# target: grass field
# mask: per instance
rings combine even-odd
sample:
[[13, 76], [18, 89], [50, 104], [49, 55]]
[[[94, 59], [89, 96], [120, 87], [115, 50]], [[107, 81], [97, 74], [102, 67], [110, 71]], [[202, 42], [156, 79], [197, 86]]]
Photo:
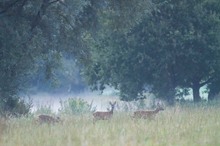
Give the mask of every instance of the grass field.
[[109, 121], [97, 121], [94, 125], [92, 121], [92, 115], [72, 116], [61, 116], [64, 121], [63, 122], [52, 125], [45, 124], [41, 125], [36, 124], [31, 117], [27, 118], [16, 118], [0, 122], [0, 145], [3, 146], [220, 146], [220, 106], [206, 106], [178, 106], [167, 108], [158, 114], [154, 120], [143, 120], [145, 119], [134, 120], [130, 118], [131, 113], [121, 112], [115, 112], [113, 118]]

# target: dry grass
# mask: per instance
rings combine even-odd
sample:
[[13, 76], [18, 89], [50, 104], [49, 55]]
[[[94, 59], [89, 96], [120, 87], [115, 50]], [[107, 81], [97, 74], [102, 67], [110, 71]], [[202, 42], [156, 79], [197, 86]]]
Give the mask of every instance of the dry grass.
[[[33, 123], [31, 118], [11, 119], [2, 133], [2, 130], [0, 145], [3, 146], [73, 146], [187, 146], [191, 145], [196, 146], [220, 146], [220, 107], [202, 107], [204, 106], [196, 107], [183, 107], [177, 106], [172, 108], [168, 108], [164, 111], [158, 114], [155, 120], [143, 120], [145, 119], [134, 120], [126, 113], [116, 113], [110, 121], [98, 121], [93, 125], [91, 114], [90, 116], [63, 117], [65, 121], [61, 124], [47, 125], [49, 124], [38, 125]], [[2, 126], [0, 122], [0, 128]]]

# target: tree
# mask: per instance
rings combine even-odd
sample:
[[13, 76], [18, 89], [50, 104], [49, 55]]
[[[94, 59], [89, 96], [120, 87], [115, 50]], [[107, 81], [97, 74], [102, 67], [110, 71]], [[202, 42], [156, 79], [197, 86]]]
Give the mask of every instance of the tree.
[[[154, 42], [146, 41], [150, 43], [145, 45], [151, 46], [155, 50], [158, 46], [154, 43], [158, 43], [161, 45], [160, 49], [163, 49], [163, 53], [166, 58], [162, 61], [167, 64], [168, 74], [171, 74], [170, 78], [174, 87], [180, 86], [182, 88], [192, 88], [194, 101], [200, 101], [199, 89], [203, 86], [214, 81], [217, 77], [219, 65], [219, 31], [219, 13], [220, 15], [219, 7], [212, 7], [215, 6], [219, 6], [219, 1], [213, 1], [211, 2], [203, 0], [196, 1], [198, 0], [190, 1], [186, 0], [182, 1], [171, 1], [173, 0], [162, 3], [158, 3], [158, 9], [152, 12], [152, 17], [150, 19], [152, 24], [147, 23], [146, 27], [147, 31], [146, 35], [153, 35]], [[153, 55], [159, 54], [161, 52], [157, 52]], [[148, 26], [152, 26], [149, 28]]]
[[[2, 0], [0, 3], [0, 58], [0, 106], [11, 105], [9, 108], [13, 108], [14, 103], [10, 105], [11, 99], [15, 98], [14, 102], [18, 101], [18, 93], [26, 89], [28, 82], [39, 69], [44, 70], [46, 79], [50, 79], [54, 71], [60, 64], [59, 62], [62, 57], [63, 53], [72, 54], [80, 65], [85, 66], [89, 63], [90, 53], [88, 47], [84, 42], [86, 36], [89, 32], [95, 39], [96, 35], [96, 30], [99, 29], [101, 21], [105, 19], [105, 16], [112, 19], [113, 17], [115, 23], [110, 24], [113, 26], [118, 22], [117, 27], [121, 22], [129, 26], [135, 24], [131, 21], [119, 21], [119, 13], [121, 7], [128, 12], [128, 8], [136, 3], [134, 0], [130, 0], [125, 2], [122, 0], [118, 1], [106, 0], [46, 0]], [[120, 14], [124, 17], [128, 16], [123, 10]], [[138, 21], [141, 17], [134, 18]], [[133, 10], [137, 11], [136, 6]], [[139, 8], [141, 3], [140, 2], [138, 6]], [[128, 14], [131, 15], [132, 11]]]
[[220, 92], [220, 88], [219, 84], [220, 86], [220, 82], [219, 78], [213, 81], [214, 82], [209, 83], [207, 87], [208, 87], [209, 92], [207, 93], [209, 93], [208, 96], [208, 100], [211, 101], [217, 98], [219, 98], [219, 96], [218, 96]]
[[137, 66], [133, 66], [136, 64], [129, 63], [133, 60], [137, 62], [137, 58], [134, 58], [137, 52], [131, 47], [128, 47], [128, 42], [130, 41], [129, 45], [133, 43], [132, 38], [126, 38], [127, 34], [130, 32], [133, 27], [141, 22], [143, 17], [148, 13], [153, 6], [151, 2], [144, 0], [139, 2], [132, 0], [129, 1], [117, 3], [117, 7], [112, 10], [112, 6], [108, 7], [103, 11], [99, 13], [99, 21], [103, 23], [101, 23], [99, 29], [94, 37], [89, 33], [86, 34], [84, 38], [85, 44], [89, 45], [90, 51], [90, 62], [83, 69], [83, 73], [89, 85], [95, 90], [103, 90], [106, 85], [112, 86], [121, 91], [121, 100], [133, 100], [136, 96], [137, 93], [142, 91], [142, 87], [136, 80], [141, 80], [142, 73], [138, 74], [134, 67], [137, 67], [140, 71], [142, 68]]
[[15, 108], [13, 102], [17, 102], [19, 97], [18, 94], [25, 90], [28, 85], [28, 82], [36, 71], [37, 72], [38, 68], [44, 67], [46, 79], [50, 79], [53, 73], [53, 70], [58, 67], [60, 58], [62, 57], [62, 52], [67, 52], [76, 56], [79, 61], [86, 57], [86, 48], [82, 47], [82, 45], [80, 37], [84, 29], [88, 30], [95, 22], [95, 9], [91, 9], [93, 8], [91, 1], [85, 0], [41, 0], [37, 1], [33, 0], [4, 0], [0, 2], [0, 62], [0, 110]]
[[220, 48], [219, 38], [220, 14], [218, 1], [194, 0], [170, 0], [166, 1], [160, 0], [155, 0], [152, 9], [142, 18], [140, 22], [135, 24], [128, 33], [114, 32], [109, 33], [93, 44], [92, 61], [89, 67], [85, 72], [90, 83], [96, 88], [103, 89], [105, 85], [113, 86], [121, 91], [121, 96], [123, 100], [130, 100], [137, 99], [139, 94], [141, 95], [143, 91], [148, 90], [155, 93], [158, 97], [163, 97], [172, 103], [178, 88], [187, 89], [192, 87], [194, 101], [200, 101], [199, 88], [210, 83], [219, 78], [219, 73], [218, 69], [220, 64], [219, 60]]

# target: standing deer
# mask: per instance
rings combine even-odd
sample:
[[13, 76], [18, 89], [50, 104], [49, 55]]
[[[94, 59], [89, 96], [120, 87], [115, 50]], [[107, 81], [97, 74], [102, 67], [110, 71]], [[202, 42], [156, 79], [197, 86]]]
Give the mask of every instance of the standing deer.
[[116, 102], [116, 100], [114, 103], [110, 102], [109, 103], [111, 106], [111, 110], [107, 112], [102, 112], [98, 111], [94, 113], [93, 112], [94, 120], [93, 118], [93, 123], [97, 121], [98, 120], [110, 120], [112, 117]]
[[131, 117], [136, 118], [151, 119], [155, 117], [156, 114], [160, 111], [164, 110], [165, 109], [159, 106], [154, 110], [150, 110], [142, 111], [135, 111], [133, 116]]
[[61, 122], [61, 121], [60, 117], [54, 117], [47, 115], [39, 115], [37, 121], [39, 124], [47, 123], [48, 124], [53, 124]]

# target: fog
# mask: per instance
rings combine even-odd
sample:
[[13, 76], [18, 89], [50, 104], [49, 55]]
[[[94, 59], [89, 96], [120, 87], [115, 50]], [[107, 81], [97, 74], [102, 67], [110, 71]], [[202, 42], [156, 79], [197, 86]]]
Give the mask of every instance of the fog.
[[[32, 111], [37, 111], [35, 110], [41, 107], [41, 106], [46, 107], [50, 107], [53, 112], [58, 112], [59, 108], [61, 107], [60, 102], [60, 101], [64, 101], [70, 98], [82, 99], [88, 102], [89, 104], [92, 103], [92, 107], [96, 109], [96, 110], [105, 111], [106, 111], [109, 106], [109, 101], [117, 101], [118, 105], [121, 102], [118, 95], [118, 91], [108, 87], [102, 93], [99, 91], [84, 90], [83, 92], [70, 93], [66, 92], [67, 93], [61, 92], [63, 93], [57, 93], [41, 92], [37, 92], [34, 94], [30, 94], [29, 96], [33, 103]], [[205, 87], [203, 87], [202, 89], [201, 87], [200, 93], [201, 97], [206, 100], [208, 95], [207, 94], [205, 91]], [[190, 91], [190, 95], [184, 96], [184, 99], [188, 100], [192, 100], [192, 91]], [[151, 104], [152, 103], [152, 99], [148, 99], [148, 104]], [[149, 94], [148, 93], [147, 97], [151, 97], [153, 95]], [[149, 106], [150, 107], [152, 105], [149, 105]]]
[[29, 96], [33, 103], [33, 106], [32, 111], [37, 111], [35, 110], [42, 106], [50, 107], [53, 112], [57, 112], [61, 105], [60, 106], [60, 101], [64, 101], [70, 98], [80, 98], [88, 102], [89, 104], [92, 103], [92, 106], [96, 108], [96, 110], [106, 110], [109, 105], [109, 101], [119, 101], [119, 97], [116, 95], [117, 91], [110, 88], [108, 88], [103, 91], [103, 92], [87, 90], [83, 92], [79, 93], [56, 93], [56, 94], [45, 92], [37, 92], [34, 94], [30, 94]]

